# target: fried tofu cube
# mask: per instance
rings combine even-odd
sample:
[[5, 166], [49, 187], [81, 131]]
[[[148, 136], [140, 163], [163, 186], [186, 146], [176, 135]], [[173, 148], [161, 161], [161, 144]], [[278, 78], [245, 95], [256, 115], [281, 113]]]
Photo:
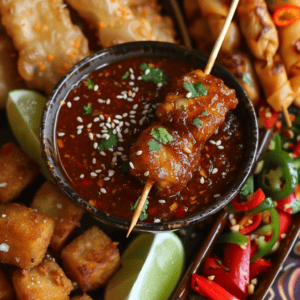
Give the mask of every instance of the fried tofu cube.
[[86, 294], [84, 294], [80, 296], [77, 296], [71, 299], [72, 300], [93, 300], [91, 297]]
[[96, 226], [93, 226], [74, 240], [62, 250], [61, 256], [63, 264], [63, 267], [66, 273], [70, 278], [78, 283], [82, 291], [86, 292], [94, 290], [101, 286], [105, 285], [121, 266], [120, 256], [117, 247], [117, 243], [114, 242]]
[[29, 270], [19, 269], [14, 272], [12, 277], [13, 283], [18, 299], [27, 300], [66, 300], [70, 298], [68, 296], [72, 290], [72, 284], [63, 271], [56, 262], [50, 259], [45, 259], [41, 264], [34, 268]]
[[75, 228], [81, 224], [79, 222], [83, 214], [83, 210], [78, 207], [52, 183], [49, 181], [45, 182], [37, 192], [32, 202], [31, 208], [35, 209], [39, 212], [52, 217], [55, 221], [55, 226], [54, 233], [51, 239], [50, 243], [50, 247], [56, 252], [60, 251], [66, 241], [68, 237]]
[[0, 205], [0, 262], [17, 266], [25, 269], [37, 266], [42, 260], [47, 250], [54, 230], [55, 222], [52, 218], [37, 212], [32, 209], [16, 203], [12, 203], [4, 205]]
[[14, 290], [12, 286], [7, 279], [4, 274], [3, 271], [2, 272], [0, 268], [0, 300], [10, 300], [15, 299], [15, 294]]
[[35, 179], [39, 172], [39, 168], [32, 158], [29, 157], [23, 150], [13, 143], [6, 143], [0, 150], [0, 203], [7, 203], [13, 200], [18, 197], [27, 186]]

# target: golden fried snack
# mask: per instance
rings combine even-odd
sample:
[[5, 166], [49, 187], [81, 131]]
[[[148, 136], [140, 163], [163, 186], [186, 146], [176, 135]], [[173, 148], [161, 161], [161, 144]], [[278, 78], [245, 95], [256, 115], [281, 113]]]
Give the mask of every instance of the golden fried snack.
[[24, 83], [18, 73], [17, 64], [17, 52], [14, 47], [11, 39], [4, 34], [0, 34], [0, 110], [5, 107], [5, 100], [9, 91], [15, 89], [24, 87]]
[[92, 300], [92, 298], [86, 294], [81, 295], [83, 296], [78, 296], [71, 299], [72, 300]]
[[39, 168], [32, 158], [27, 155], [23, 150], [13, 143], [6, 143], [0, 150], [0, 204], [9, 202], [13, 200], [19, 196], [25, 188], [29, 186], [34, 180], [37, 176], [39, 172]]
[[54, 220], [47, 216], [37, 212], [32, 209], [16, 203], [10, 203], [12, 204], [0, 205], [0, 262], [14, 265], [25, 269], [37, 266], [42, 260], [45, 254], [54, 230]]
[[184, 0], [183, 4], [186, 17], [188, 20], [189, 21], [193, 21], [193, 20], [198, 18], [199, 14], [199, 6], [197, 0]]
[[64, 4], [62, 0], [8, 0], [4, 1], [0, 1], [0, 10], [2, 17], [2, 21], [7, 30], [8, 34], [12, 37], [14, 44], [19, 53], [18, 69], [20, 74], [27, 83], [29, 87], [41, 90], [49, 94], [57, 82], [67, 71], [72, 66], [85, 57], [89, 55], [88, 42], [78, 27], [72, 24], [68, 9], [64, 8]]
[[289, 5], [295, 5], [300, 6], [300, 1], [298, 0], [272, 0], [268, 0], [267, 3], [268, 7], [271, 12], [273, 12], [282, 6]]
[[66, 273], [72, 280], [77, 282], [83, 292], [86, 292], [94, 290], [101, 286], [105, 285], [110, 278], [118, 271], [121, 266], [121, 263], [118, 249], [116, 248], [117, 243], [113, 242], [108, 236], [95, 226], [93, 226], [74, 240], [62, 250], [61, 256], [63, 264], [63, 267]]
[[272, 64], [268, 65], [266, 61], [258, 60], [254, 62], [255, 69], [266, 96], [268, 104], [273, 107], [277, 111], [281, 111], [284, 103], [288, 107], [292, 103], [294, 99], [294, 93], [288, 79], [286, 70], [279, 54], [274, 57]]
[[23, 300], [39, 299], [42, 300], [67, 300], [70, 298], [68, 296], [72, 290], [72, 284], [70, 280], [66, 277], [63, 271], [58, 264], [49, 258], [45, 258], [41, 264], [34, 268], [29, 270], [21, 269], [16, 270], [13, 274], [12, 278], [14, 286], [18, 299]]
[[30, 207], [54, 219], [55, 221], [55, 227], [53, 235], [50, 242], [50, 246], [53, 250], [57, 252], [61, 250], [64, 245], [66, 240], [75, 228], [76, 226], [80, 226], [80, 220], [83, 214], [83, 210], [77, 206], [51, 182], [47, 181], [40, 187], [35, 196], [32, 202]]
[[11, 300], [15, 299], [15, 294], [14, 290], [12, 286], [9, 282], [1, 269], [0, 270], [0, 299], [3, 300]]
[[268, 64], [273, 62], [272, 60], [278, 49], [279, 42], [277, 30], [271, 16], [267, 10], [267, 6], [264, 0], [241, 0], [237, 8], [237, 12], [239, 17], [239, 22], [241, 30], [245, 38], [249, 48], [253, 55], [258, 59], [267, 61]]
[[92, 0], [88, 2], [88, 6], [85, 0], [67, 0], [67, 3], [80, 14], [80, 16], [92, 24], [94, 27], [99, 29], [99, 42], [103, 47], [107, 47], [113, 45], [133, 41], [153, 40], [154, 41], [170, 41], [174, 42], [175, 31], [172, 23], [169, 18], [162, 18], [158, 15], [158, 11], [155, 7], [157, 1], [150, 1], [154, 4], [152, 8], [149, 1], [147, 1], [147, 5], [145, 6], [146, 1], [138, 1], [144, 4], [144, 10], [140, 11], [135, 5], [131, 4], [135, 2], [124, 0]]

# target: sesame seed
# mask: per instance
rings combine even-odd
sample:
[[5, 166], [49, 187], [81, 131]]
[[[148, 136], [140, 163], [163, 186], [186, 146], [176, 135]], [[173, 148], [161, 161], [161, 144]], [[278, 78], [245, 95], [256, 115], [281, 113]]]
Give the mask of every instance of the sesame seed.
[[140, 76], [136, 79], [141, 80], [142, 80], [142, 77]]
[[150, 69], [146, 69], [145, 74], [146, 75], [148, 75], [150, 73]]
[[[115, 115], [115, 118], [118, 119], [122, 119], [122, 116], [120, 115]], [[124, 115], [123, 114], [123, 116], [124, 116]]]
[[136, 120], [132, 119], [130, 120], [132, 124], [136, 124]]
[[107, 123], [106, 122], [106, 126], [109, 128], [111, 128], [111, 124]]
[[192, 97], [192, 93], [190, 92], [189, 91], [186, 95], [187, 98], [191, 98]]
[[215, 167], [212, 171], [212, 174], [216, 174], [218, 171], [217, 167], [216, 169]]
[[105, 194], [106, 193], [106, 189], [102, 188], [101, 187], [100, 191]]
[[217, 147], [219, 148], [217, 149], [223, 150], [224, 148], [225, 147], [221, 145]]
[[132, 110], [131, 112], [130, 110], [130, 114], [136, 114], [136, 111]]
[[111, 99], [107, 99], [106, 104], [109, 105], [111, 101], [109, 100]]
[[135, 78], [135, 77], [132, 73], [130, 76], [131, 81], [132, 80], [136, 79]]
[[111, 123], [111, 117], [108, 117], [107, 120], [108, 123]]
[[71, 102], [67, 102], [67, 105], [70, 109], [72, 106]]
[[127, 127], [124, 131], [125, 135], [126, 134], [130, 131], [129, 130]]
[[119, 124], [121, 122], [119, 120], [115, 119], [113, 121], [114, 123]]
[[61, 132], [57, 134], [59, 135], [57, 136], [61, 136], [60, 137], [65, 135], [65, 133]]
[[115, 123], [113, 123], [111, 124], [112, 128], [115, 128], [116, 124], [115, 126]]
[[120, 139], [119, 140], [120, 141], [122, 140], [120, 140], [122, 137], [122, 135], [119, 131], [117, 134]]
[[98, 175], [94, 172], [91, 172], [90, 175], [92, 177], [96, 177]]
[[95, 118], [94, 118], [93, 122], [97, 122], [101, 120], [99, 119], [101, 118], [97, 117]]
[[117, 126], [116, 130], [119, 134], [121, 131], [122, 130], [118, 127]]
[[124, 99], [127, 99], [127, 94], [124, 94]]
[[115, 128], [113, 131], [113, 134], [116, 134], [117, 132]]
[[89, 137], [92, 141], [93, 139], [93, 135], [90, 131], [89, 136]]
[[95, 173], [99, 173], [103, 171], [101, 169], [97, 169], [96, 171], [95, 169]]
[[96, 158], [93, 158], [92, 163], [95, 164], [96, 164]]
[[114, 164], [117, 160], [117, 157], [115, 155], [112, 159], [112, 161]]
[[163, 204], [167, 202], [166, 201], [162, 199], [161, 199], [159, 200], [158, 201], [158, 202]]
[[212, 144], [216, 144], [217, 143], [213, 140], [208, 141]]
[[[124, 118], [128, 116], [128, 113], [124, 113], [123, 116]], [[116, 115], [116, 117], [117, 117], [117, 116]]]
[[87, 128], [91, 128], [93, 124], [91, 123], [90, 122], [87, 126]]
[[123, 151], [125, 149], [122, 147], [118, 147], [118, 149], [119, 151]]
[[73, 100], [76, 101], [80, 100], [80, 97], [76, 96], [78, 97], [74, 97]]
[[102, 180], [107, 181], [111, 180], [110, 179], [110, 177], [106, 177]]
[[127, 126], [130, 126], [130, 123], [129, 122], [125, 122], [126, 127]]
[[138, 108], [138, 104], [135, 104], [133, 107], [134, 111], [135, 110]]
[[214, 197], [217, 198], [221, 196], [220, 194], [215, 194]]
[[101, 150], [100, 155], [105, 156], [106, 156], [106, 154], [103, 150], [102, 152]]
[[111, 177], [115, 174], [115, 171], [113, 170], [109, 170], [108, 172], [108, 176]]
[[130, 86], [134, 86], [134, 81], [133, 83], [132, 81], [128, 83]]
[[140, 150], [136, 152], [136, 156], [137, 154], [138, 156], [142, 154], [142, 151]]
[[121, 95], [117, 95], [116, 98], [118, 99], [122, 99], [125, 98]]
[[128, 102], [132, 102], [134, 100], [132, 98], [128, 98], [127, 100]]
[[132, 162], [129, 162], [130, 167], [133, 169], [134, 169], [134, 166]]
[[132, 97], [133, 99], [136, 95], [135, 91], [133, 94], [132, 92]]
[[79, 177], [82, 179], [83, 177], [84, 179], [84, 174], [81, 174]]
[[221, 145], [221, 140], [219, 140], [215, 143], [217, 146]]
[[84, 127], [84, 125], [79, 125], [78, 124], [77, 129], [83, 129]]
[[94, 86], [94, 91], [97, 91], [99, 88], [99, 86], [97, 85]]
[[117, 155], [121, 156], [123, 153], [119, 151], [115, 152], [117, 153]]
[[131, 68], [129, 68], [129, 70], [132, 74], [133, 73], [133, 69]]
[[185, 148], [184, 146], [183, 151], [189, 154], [193, 153], [192, 152], [191, 150], [186, 147]]
[[204, 184], [205, 180], [204, 177], [201, 177], [200, 179], [200, 183], [203, 184]]
[[0, 243], [0, 251], [7, 252], [9, 251], [9, 247], [6, 243], [2, 243], [1, 245]]
[[131, 114], [130, 116], [129, 114], [129, 118], [133, 119], [134, 118], [137, 116]]
[[149, 176], [149, 171], [146, 171], [144, 174], [145, 177]]
[[119, 137], [119, 142], [124, 142], [124, 139], [120, 138]]
[[77, 133], [77, 135], [80, 135], [82, 132], [82, 130], [78, 130]]
[[160, 219], [156, 219], [155, 217], [154, 222], [155, 223], [160, 223], [162, 221]]
[[120, 121], [119, 125], [120, 129], [123, 125], [125, 123], [122, 121]]
[[101, 138], [101, 134], [96, 134], [97, 139], [98, 138]]
[[162, 83], [158, 83], [157, 86], [158, 88], [159, 86], [159, 88], [163, 86], [163, 84]]
[[77, 119], [78, 122], [83, 122], [82, 118], [78, 116]]
[[99, 99], [97, 100], [100, 104], [105, 103], [105, 100]]
[[105, 118], [102, 114], [100, 115], [99, 116], [101, 120], [105, 120]]
[[144, 121], [146, 118], [147, 117], [144, 117], [140, 119], [139, 124], [141, 127], [143, 125]]

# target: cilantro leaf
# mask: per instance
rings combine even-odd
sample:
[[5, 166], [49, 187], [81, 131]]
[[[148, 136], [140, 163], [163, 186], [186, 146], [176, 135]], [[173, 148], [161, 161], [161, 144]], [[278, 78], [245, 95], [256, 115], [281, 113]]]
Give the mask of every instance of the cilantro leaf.
[[154, 141], [151, 141], [147, 143], [149, 147], [149, 150], [152, 151], [159, 151], [160, 149], [160, 144], [158, 142]]
[[202, 121], [197, 117], [193, 120], [193, 124], [198, 128], [200, 128], [202, 125]]
[[162, 127], [161, 127], [156, 130], [157, 129], [152, 128], [151, 133], [152, 136], [159, 142], [165, 145], [168, 141], [169, 142], [173, 140], [172, 134], [171, 136], [166, 129]]
[[110, 148], [116, 147], [118, 144], [118, 139], [116, 134], [113, 134], [113, 129], [108, 129], [107, 132], [108, 130], [107, 134], [109, 135], [109, 139], [101, 138], [99, 145], [99, 151], [104, 151]]
[[186, 111], [186, 107], [183, 105], [180, 106], [183, 111]]
[[[148, 218], [148, 214], [146, 213], [147, 207], [148, 209], [149, 202], [148, 198], [147, 198], [144, 203], [142, 211], [140, 215], [140, 220], [143, 221]], [[135, 210], [136, 209], [138, 204], [140, 200], [140, 196], [133, 206], [131, 206], [131, 210]]]
[[246, 73], [243, 73], [242, 78], [243, 81], [247, 84], [251, 86], [253, 86], [253, 84], [251, 80], [247, 77]]
[[87, 83], [88, 83], [87, 87], [89, 90], [93, 89], [95, 85], [93, 81], [89, 78], [87, 78]]
[[122, 161], [121, 166], [121, 172], [124, 173], [128, 173], [130, 168], [129, 163], [129, 161]]
[[92, 112], [92, 107], [88, 105], [87, 106], [83, 106], [84, 114], [85, 115], [93, 113]]
[[140, 66], [140, 69], [145, 72], [143, 73], [145, 74], [141, 75], [142, 79], [147, 82], [147, 81], [151, 81], [156, 84], [156, 85], [160, 83], [162, 84], [166, 84], [168, 80], [168, 76], [165, 74], [164, 74], [162, 69], [160, 68], [151, 67], [147, 64], [146, 63], [142, 63]]
[[128, 70], [122, 77], [123, 80], [127, 79], [130, 73], [129, 72]]
[[205, 110], [202, 114], [202, 116], [208, 116], [208, 112], [206, 111]]
[[194, 84], [190, 82], [184, 82], [183, 87], [187, 92], [191, 92], [191, 97], [189, 98], [193, 98], [205, 95], [207, 95], [207, 91], [206, 86], [199, 82], [195, 84]]
[[254, 193], [254, 177], [252, 176], [250, 176], [242, 188], [240, 192], [241, 202], [247, 201], [247, 196]]

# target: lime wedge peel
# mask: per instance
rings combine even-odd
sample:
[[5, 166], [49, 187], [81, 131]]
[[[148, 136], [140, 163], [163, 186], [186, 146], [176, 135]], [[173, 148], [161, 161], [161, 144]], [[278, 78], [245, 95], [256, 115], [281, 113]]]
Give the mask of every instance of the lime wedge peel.
[[122, 263], [123, 267], [109, 283], [106, 289], [105, 300], [158, 300], [167, 300], [176, 286], [182, 272], [184, 264], [184, 249], [181, 240], [174, 233], [168, 232], [167, 233], [151, 234], [148, 233], [139, 235], [129, 246], [124, 253], [122, 257]]
[[6, 104], [6, 110], [9, 123], [12, 130], [22, 149], [40, 165], [42, 172], [46, 178], [53, 181], [53, 180], [42, 157], [39, 139], [39, 134], [42, 117], [45, 104], [47, 100], [45, 97], [38, 93], [30, 90], [25, 90], [14, 90], [9, 92]]

